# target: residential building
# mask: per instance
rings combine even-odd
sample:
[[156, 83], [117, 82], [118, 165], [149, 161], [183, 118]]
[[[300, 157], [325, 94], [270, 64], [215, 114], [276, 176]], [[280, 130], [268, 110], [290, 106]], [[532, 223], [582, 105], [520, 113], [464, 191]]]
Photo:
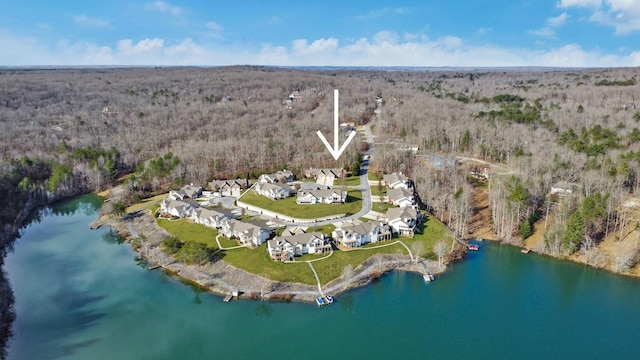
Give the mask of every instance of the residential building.
[[317, 184], [328, 186], [333, 186], [336, 179], [341, 178], [343, 169], [339, 168], [335, 168], [317, 169], [312, 168], [305, 170], [305, 177], [311, 179], [315, 179]]
[[236, 217], [230, 211], [225, 209], [219, 208], [214, 209], [198, 208], [191, 212], [191, 218], [195, 223], [202, 224], [208, 227], [213, 228], [221, 228], [225, 222], [226, 222]]
[[388, 209], [385, 216], [388, 224], [391, 228], [393, 232], [399, 234], [400, 236], [413, 237], [417, 229], [417, 226], [422, 218], [422, 214], [412, 207], [404, 207], [402, 208], [392, 208]]
[[160, 210], [163, 214], [177, 217], [182, 218], [190, 216], [191, 212], [196, 209], [200, 207], [200, 206], [196, 201], [187, 199], [185, 200], [178, 200], [168, 197], [163, 199], [160, 205]]
[[183, 187], [177, 191], [170, 190], [169, 197], [175, 200], [194, 199], [199, 198], [202, 194], [203, 188], [200, 186], [196, 186], [192, 184], [191, 185], [187, 185]]
[[296, 202], [299, 204], [335, 204], [344, 203], [346, 200], [347, 192], [338, 190], [328, 189], [321, 189], [317, 190], [298, 190]]
[[295, 256], [300, 256], [304, 254], [321, 254], [331, 252], [331, 245], [322, 233], [318, 232], [307, 233], [303, 232], [294, 234], [280, 236], [268, 241], [267, 249], [272, 259], [278, 261], [285, 261], [291, 259]]
[[578, 188], [577, 184], [563, 181], [560, 181], [551, 186], [550, 193], [552, 195], [565, 196], [569, 196], [573, 194]]
[[248, 179], [237, 179], [235, 180], [215, 180], [208, 183], [208, 187], [211, 191], [217, 192], [222, 196], [230, 196], [239, 197], [243, 190], [247, 189], [249, 185]]
[[283, 184], [295, 181], [295, 174], [292, 172], [285, 169], [272, 174], [262, 174], [259, 179], [259, 182], [272, 183], [279, 183]]
[[356, 220], [344, 223], [335, 229], [332, 233], [332, 235], [339, 245], [347, 247], [359, 247], [368, 243], [372, 243], [389, 240], [392, 238], [392, 232], [389, 226], [379, 222], [363, 222]]
[[385, 186], [390, 189], [402, 188], [409, 189], [413, 189], [413, 184], [411, 180], [400, 172], [395, 173], [383, 175], [383, 181]]
[[258, 246], [265, 242], [270, 236], [270, 230], [266, 227], [260, 224], [238, 221], [240, 220], [231, 219], [222, 223], [221, 232], [226, 238], [235, 239], [246, 245]]
[[410, 189], [403, 188], [392, 188], [387, 191], [387, 197], [389, 200], [389, 202], [398, 207], [404, 207], [408, 206], [416, 208], [416, 199], [414, 195], [414, 191]]
[[276, 200], [287, 198], [291, 196], [293, 192], [293, 190], [290, 186], [278, 183], [259, 182], [254, 186], [254, 191], [258, 194], [267, 197], [271, 199]]

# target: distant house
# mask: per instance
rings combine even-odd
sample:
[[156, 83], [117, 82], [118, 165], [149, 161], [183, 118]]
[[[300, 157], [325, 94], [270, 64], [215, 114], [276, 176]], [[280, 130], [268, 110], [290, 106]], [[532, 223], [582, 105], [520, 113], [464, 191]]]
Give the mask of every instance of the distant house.
[[344, 123], [340, 123], [339, 127], [342, 132], [349, 133], [356, 130], [355, 122], [342, 122]]
[[413, 182], [409, 178], [405, 176], [400, 172], [395, 173], [383, 175], [383, 180], [384, 184], [387, 188], [392, 189], [402, 188], [409, 189], [413, 188]]
[[415, 209], [411, 207], [404, 207], [402, 208], [392, 208], [388, 209], [385, 216], [388, 224], [391, 228], [393, 232], [402, 236], [413, 237], [416, 231], [418, 225], [421, 220], [421, 214]]
[[258, 194], [269, 198], [275, 200], [284, 199], [290, 197], [292, 194], [293, 190], [290, 186], [278, 183], [259, 182], [254, 186], [254, 191]]
[[230, 196], [239, 197], [242, 191], [248, 188], [249, 183], [247, 179], [237, 179], [235, 180], [215, 180], [208, 183], [208, 188], [213, 191], [219, 193], [223, 196]]
[[235, 217], [231, 212], [225, 209], [214, 209], [198, 208], [191, 212], [191, 218], [195, 223], [202, 224], [208, 227], [213, 228], [221, 228], [225, 222], [227, 222]]
[[227, 238], [239, 240], [242, 244], [249, 245], [258, 246], [265, 242], [270, 236], [270, 231], [267, 227], [257, 224], [239, 221], [232, 218], [231, 220], [223, 222], [220, 231]]
[[318, 232], [304, 233], [285, 235], [269, 240], [267, 249], [272, 259], [278, 261], [283, 261], [291, 259], [294, 256], [299, 256], [305, 254], [319, 254], [331, 252], [331, 246], [329, 242], [322, 233]]
[[577, 191], [578, 187], [578, 185], [574, 183], [564, 182], [566, 181], [561, 181], [556, 183], [551, 187], [550, 192], [551, 195], [565, 196], [569, 196], [573, 194]]
[[340, 245], [353, 248], [362, 246], [368, 243], [372, 243], [389, 240], [392, 238], [392, 233], [389, 226], [376, 222], [361, 222], [357, 220], [343, 224], [335, 229], [332, 233], [332, 235]]
[[118, 113], [115, 107], [109, 106], [107, 106], [103, 108], [102, 112], [102, 116], [107, 117], [115, 117], [119, 114]]
[[395, 206], [400, 207], [404, 207], [408, 206], [412, 207], [416, 207], [416, 201], [413, 190], [408, 189], [404, 188], [392, 188], [387, 191], [387, 196], [390, 202]]
[[178, 200], [168, 197], [163, 199], [160, 205], [160, 210], [162, 214], [183, 218], [190, 216], [191, 212], [196, 209], [200, 207], [196, 201], [190, 200]]
[[339, 168], [335, 168], [317, 169], [312, 168], [305, 170], [305, 178], [315, 179], [317, 184], [328, 186], [333, 186], [336, 178], [337, 179], [341, 178], [344, 169]]
[[318, 190], [302, 190], [298, 191], [297, 196], [296, 203], [301, 204], [335, 204], [344, 203], [346, 200], [347, 193], [344, 191], [329, 189], [322, 189]]
[[287, 170], [283, 170], [272, 174], [262, 174], [259, 179], [259, 182], [270, 183], [279, 183], [283, 184], [295, 181], [295, 174], [292, 172]]
[[192, 183], [191, 185], [187, 185], [177, 191], [170, 190], [169, 197], [175, 200], [195, 199], [202, 195], [203, 188], [200, 186], [194, 186]]

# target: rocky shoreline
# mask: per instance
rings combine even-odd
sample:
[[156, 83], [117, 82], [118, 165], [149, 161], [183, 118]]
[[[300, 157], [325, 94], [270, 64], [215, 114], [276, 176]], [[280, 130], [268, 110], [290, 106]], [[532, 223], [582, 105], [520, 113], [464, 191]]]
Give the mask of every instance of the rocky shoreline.
[[[156, 224], [155, 219], [148, 211], [144, 210], [127, 216], [127, 220], [102, 219], [90, 226], [94, 227], [105, 225], [110, 226], [128, 241], [134, 248], [149, 264], [150, 269], [161, 267], [166, 271], [201, 287], [214, 294], [225, 296], [237, 295], [238, 299], [259, 299], [279, 301], [290, 301], [313, 302], [320, 293], [317, 286], [299, 283], [277, 282], [232, 266], [220, 259], [203, 265], [189, 265], [177, 262], [166, 255], [161, 249], [161, 243], [171, 235]], [[364, 286], [377, 279], [387, 272], [394, 270], [413, 272], [423, 274], [424, 270], [421, 264], [412, 263], [406, 255], [392, 254], [378, 255], [372, 257], [354, 269], [350, 279], [337, 278], [321, 287], [324, 294], [336, 296], [351, 289]], [[423, 260], [433, 276], [446, 271], [446, 266], [438, 266], [437, 261]]]

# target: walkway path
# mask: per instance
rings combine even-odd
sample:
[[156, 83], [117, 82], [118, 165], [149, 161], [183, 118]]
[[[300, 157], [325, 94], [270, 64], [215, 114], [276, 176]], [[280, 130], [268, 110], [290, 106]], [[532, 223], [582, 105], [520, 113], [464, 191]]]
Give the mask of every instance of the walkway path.
[[320, 280], [318, 275], [315, 269], [310, 261], [307, 261], [307, 263], [311, 269], [315, 277], [317, 282], [318, 291], [320, 295], [320, 296], [324, 296], [323, 292], [322, 291]]
[[248, 247], [244, 245], [240, 245], [231, 247], [224, 248], [226, 247], [221, 246], [219, 239], [222, 235], [221, 234], [217, 234], [215, 239], [217, 243], [219, 250], [229, 250], [241, 248]]
[[414, 258], [411, 251], [407, 245], [402, 242], [403, 241], [398, 240], [397, 242], [399, 243], [406, 248], [409, 253], [411, 261], [413, 262], [414, 260]]

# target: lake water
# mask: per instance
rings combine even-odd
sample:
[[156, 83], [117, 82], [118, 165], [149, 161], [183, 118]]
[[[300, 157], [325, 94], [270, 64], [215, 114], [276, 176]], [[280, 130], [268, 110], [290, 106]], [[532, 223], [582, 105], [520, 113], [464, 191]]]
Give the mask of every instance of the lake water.
[[14, 337], [9, 346], [9, 359], [173, 359], [218, 358], [241, 359], [413, 358], [536, 359], [567, 358], [597, 359], [636, 358], [640, 352], [640, 281], [532, 254], [524, 255], [516, 249], [484, 242], [479, 252], [470, 254], [465, 261], [454, 265], [434, 282], [426, 285], [418, 275], [392, 272], [371, 285], [339, 296], [335, 304], [321, 309], [309, 304], [244, 301], [224, 303], [220, 297], [199, 292], [158, 270], [150, 272], [136, 263], [130, 245], [114, 242], [107, 229], [90, 230], [88, 224], [96, 218], [97, 200], [94, 196], [83, 196], [43, 211], [38, 221], [30, 223], [6, 260], [6, 269], [15, 292], [17, 318]]

